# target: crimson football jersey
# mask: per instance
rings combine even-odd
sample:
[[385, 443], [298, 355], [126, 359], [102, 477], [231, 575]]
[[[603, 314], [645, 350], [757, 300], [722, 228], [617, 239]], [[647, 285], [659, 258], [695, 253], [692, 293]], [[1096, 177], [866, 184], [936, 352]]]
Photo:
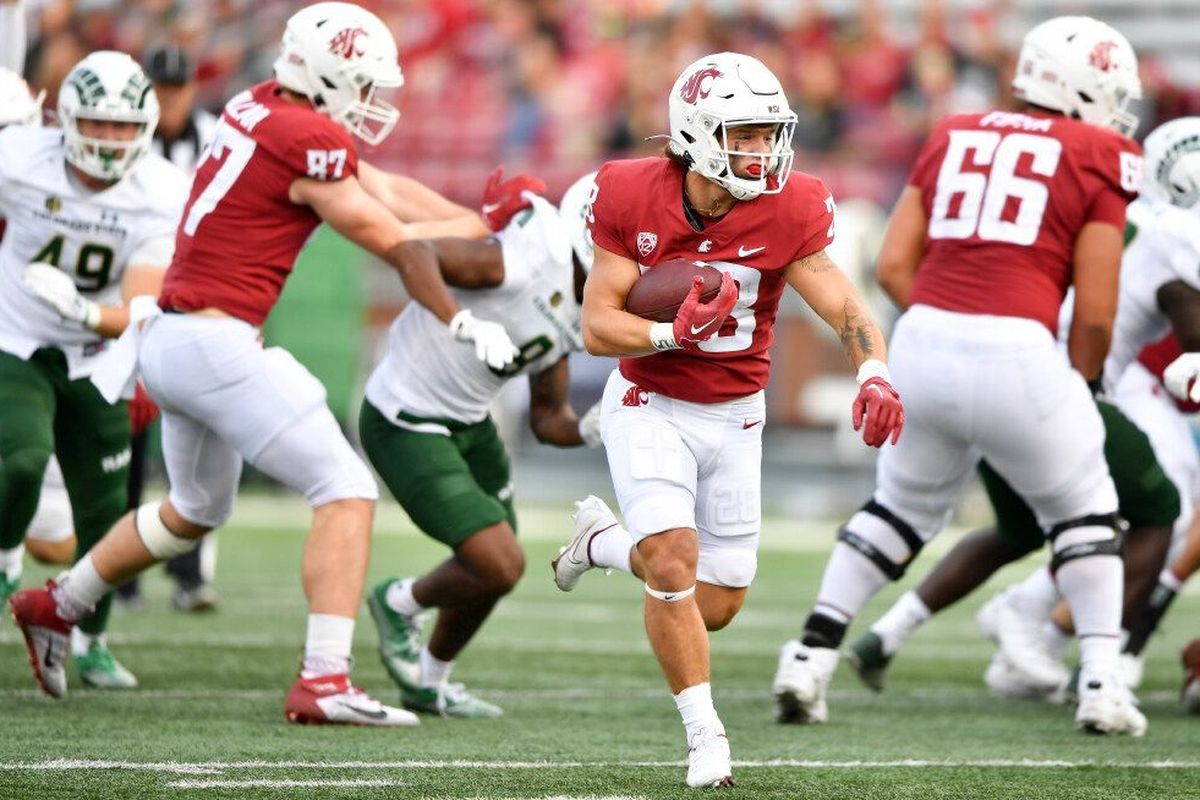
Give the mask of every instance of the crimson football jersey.
[[215, 307], [254, 325], [260, 325], [273, 307], [303, 245], [322, 220], [309, 206], [290, 202], [288, 188], [299, 177], [337, 181], [357, 174], [357, 157], [349, 133], [325, 115], [280, 97], [275, 81], [267, 81], [237, 95], [227, 104], [197, 171], [177, 235], [173, 261], [165, 276], [160, 306], [188, 310]]
[[591, 231], [595, 245], [637, 262], [643, 272], [664, 261], [679, 258], [703, 262], [732, 275], [739, 287], [737, 303], [716, 336], [698, 345], [699, 351], [674, 350], [619, 360], [622, 375], [646, 390], [693, 402], [720, 402], [752, 394], [767, 385], [773, 328], [788, 264], [825, 248], [833, 239], [833, 199], [819, 178], [793, 171], [781, 192], [738, 203], [723, 218], [706, 220], [704, 229], [696, 232], [685, 216], [683, 201], [684, 168], [664, 157], [608, 162], [597, 174]]
[[908, 183], [920, 190], [928, 221], [926, 248], [913, 284], [911, 301], [963, 313], [1026, 317], [1041, 322], [1054, 334], [1061, 304], [1073, 277], [1072, 256], [1076, 238], [1086, 223], [1097, 220], [1124, 229], [1125, 207], [1136, 195], [1141, 173], [1140, 146], [1113, 131], [1061, 116], [997, 112], [951, 116], [939, 122], [920, 153]]

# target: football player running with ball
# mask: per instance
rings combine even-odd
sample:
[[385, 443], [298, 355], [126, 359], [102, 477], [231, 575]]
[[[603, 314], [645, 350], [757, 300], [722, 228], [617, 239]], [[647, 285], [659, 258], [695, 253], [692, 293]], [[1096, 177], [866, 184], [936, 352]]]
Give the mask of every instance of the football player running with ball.
[[[349, 678], [351, 639], [365, 579], [376, 487], [370, 472], [345, 439], [327, 406], [322, 385], [285, 350], [261, 346], [258, 328], [276, 302], [301, 247], [321, 221], [397, 268], [411, 296], [441, 320], [446, 338], [470, 341], [495, 368], [503, 368], [516, 354], [503, 329], [462, 314], [438, 272], [402, 261], [398, 245], [419, 236], [487, 234], [483, 219], [413, 182], [382, 172], [358, 160], [350, 133], [370, 144], [381, 142], [394, 126], [399, 113], [376, 95], [403, 83], [394, 38], [378, 17], [351, 3], [317, 3], [289, 18], [273, 79], [238, 94], [227, 105], [185, 205], [160, 303], [165, 313], [148, 321], [136, 343], [143, 382], [162, 410], [164, 456], [171, 488], [168, 498], [147, 503], [120, 519], [106, 537], [57, 584], [16, 594], [10, 603], [27, 640], [36, 676], [45, 690], [59, 696], [67, 689], [59, 654], [66, 631], [114, 586], [155, 563], [187, 551], [231, 514], [243, 460], [304, 495], [315, 511], [301, 569], [310, 614], [301, 671], [285, 701], [286, 717], [292, 722], [415, 725], [416, 715], [380, 704], [353, 686]], [[128, 421], [121, 417], [124, 442], [128, 445]], [[407, 226], [398, 220], [441, 220]]]
[[[34, 518], [49, 458], [56, 452], [73, 517], [76, 558], [87, 552], [125, 511], [130, 453], [130, 421], [125, 404], [110, 405], [89, 379], [107, 345], [105, 338], [121, 335], [137, 306], [152, 308], [174, 249], [174, 233], [187, 191], [186, 176], [168, 162], [148, 151], [159, 108], [151, 84], [135, 61], [123, 53], [99, 50], [79, 62], [65, 78], [57, 100], [61, 130], [33, 124], [12, 124], [0, 131], [0, 216], [8, 220], [0, 250], [0, 387], [3, 397], [0, 436], [0, 596], [17, 587], [5, 583], [19, 571], [24, 539]], [[106, 688], [132, 688], [137, 679], [114, 658], [102, 639], [113, 598], [104, 590], [73, 621], [79, 624], [72, 647], [84, 682]], [[68, 649], [65, 637], [46, 656], [61, 669]]]
[[[614, 486], [627, 528], [594, 496], [577, 505], [575, 537], [554, 562], [556, 584], [568, 592], [590, 567], [622, 569], [645, 581], [645, 628], [684, 722], [689, 750], [688, 786], [732, 785], [729, 744], [711, 696], [708, 631], [721, 629], [737, 615], [756, 570], [760, 522], [761, 447], [774, 320], [783, 288], [790, 284], [839, 335], [862, 384], [852, 410], [868, 444], [878, 446], [899, 436], [904, 412], [888, 378], [884, 339], [850, 282], [824, 251], [834, 236], [833, 198], [818, 178], [791, 170], [794, 116], [777, 78], [756, 59], [735, 52], [706, 56], [683, 70], [669, 96], [670, 141], [665, 157], [609, 162], [599, 172], [591, 209], [595, 259], [583, 299], [583, 337], [589, 353], [623, 357], [604, 390], [600, 423]], [[678, 258], [700, 259], [723, 272], [720, 291], [707, 303], [699, 302], [700, 284], [694, 285], [673, 322], [652, 322], [625, 311], [626, 297], [644, 269]]]
[[[821, 723], [827, 716], [825, 696], [848, 625], [880, 588], [899, 578], [926, 542], [940, 531], [980, 456], [1029, 504], [1052, 546], [1052, 567], [1059, 590], [1070, 604], [1080, 644], [1082, 677], [1076, 723], [1088, 731], [1141, 735], [1147, 723], [1117, 673], [1123, 578], [1117, 496], [1103, 454], [1104, 428], [1087, 382], [1098, 381], [1112, 334], [1126, 207], [1140, 182], [1140, 149], [1129, 137], [1137, 122], [1126, 106], [1141, 93], [1135, 53], [1121, 33], [1087, 17], [1059, 17], [1033, 28], [1024, 39], [1012, 85], [1023, 111], [950, 116], [936, 125], [893, 212], [878, 266], [880, 274], [916, 275], [909, 286], [888, 288], [910, 308], [897, 323], [891, 344], [895, 383], [906, 399], [907, 429], [898, 446], [880, 454], [875, 495], [842, 529], [801, 639], [787, 642], [782, 650], [773, 687], [780, 722]], [[1054, 341], [1060, 305], [1073, 284], [1076, 298], [1068, 341], [1069, 365]]]
[[[593, 258], [584, 216], [594, 185], [594, 173], [581, 178], [565, 193], [560, 211], [540, 197], [531, 196], [532, 205], [490, 240], [443, 239], [407, 242], [400, 248], [404, 262], [440, 268], [447, 282], [468, 291], [455, 291], [464, 315], [476, 313], [502, 325], [520, 352], [510, 365], [497, 370], [477, 359], [469, 347], [444, 337], [441, 323], [424, 307], [410, 304], [390, 328], [387, 355], [369, 378], [360, 416], [361, 441], [371, 462], [398, 501], [423, 532], [453, 548], [453, 556], [424, 576], [380, 582], [367, 599], [379, 632], [382, 659], [390, 675], [401, 687], [403, 704], [410, 709], [455, 718], [492, 718], [502, 710], [447, 681], [453, 663], [501, 598], [513, 588], [524, 571], [524, 558], [517, 540], [509, 458], [487, 409], [507, 381], [523, 373], [530, 375], [530, 426], [540, 442], [557, 446], [600, 445], [597, 407], [580, 421], [568, 400], [568, 354], [581, 349], [580, 306], [585, 277]], [[440, 611], [427, 645], [420, 638], [420, 614], [430, 607]]]

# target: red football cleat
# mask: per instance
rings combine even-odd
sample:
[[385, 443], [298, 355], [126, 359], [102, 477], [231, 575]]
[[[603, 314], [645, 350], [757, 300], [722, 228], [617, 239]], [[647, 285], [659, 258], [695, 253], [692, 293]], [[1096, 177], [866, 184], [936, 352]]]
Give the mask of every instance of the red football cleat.
[[28, 589], [16, 593], [9, 600], [10, 611], [25, 640], [34, 675], [44, 692], [56, 698], [64, 696], [67, 689], [65, 673], [66, 657], [69, 651], [69, 637], [73, 624], [59, 617], [52, 591], [57, 584], [51, 579], [45, 587]]
[[409, 711], [384, 705], [352, 685], [347, 674], [317, 676], [307, 679], [298, 676], [285, 701], [285, 713], [289, 722], [304, 724], [343, 724], [381, 726], [413, 726], [419, 724], [419, 718]]

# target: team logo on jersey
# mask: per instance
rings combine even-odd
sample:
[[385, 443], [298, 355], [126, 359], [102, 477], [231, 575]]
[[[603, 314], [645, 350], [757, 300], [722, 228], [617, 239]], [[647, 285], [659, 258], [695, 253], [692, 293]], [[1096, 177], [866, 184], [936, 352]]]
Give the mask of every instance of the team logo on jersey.
[[627, 390], [622, 399], [622, 405], [628, 407], [638, 407], [648, 404], [649, 400], [649, 392], [634, 384]]
[[330, 41], [330, 52], [345, 59], [356, 57], [363, 55], [364, 51], [358, 44], [358, 38], [367, 34], [364, 28], [358, 27], [356, 28], [346, 28], [338, 32]]
[[657, 247], [658, 238], [656, 233], [642, 231], [637, 234], [637, 247], [639, 252], [643, 257], [649, 255]]
[[[680, 97], [689, 104], [694, 104], [697, 99], [707, 97], [711, 91], [712, 80], [723, 75], [716, 67], [707, 67], [698, 71], [687, 79], [680, 91]], [[705, 79], [710, 79], [706, 86]]]
[[701, 242], [697, 249], [701, 253], [706, 253], [710, 252], [713, 243], [711, 239], [706, 239]]
[[1089, 55], [1089, 64], [1102, 72], [1107, 72], [1116, 66], [1113, 57], [1113, 53], [1117, 46], [1115, 42], [1111, 41], [1103, 41], [1096, 44]]
[[44, 204], [45, 210], [51, 214], [56, 214], [62, 209], [62, 201], [59, 197], [52, 195], [46, 197]]
[[549, 303], [552, 308], [558, 308], [561, 304], [563, 299], [563, 295], [561, 291], [556, 291], [549, 297]]

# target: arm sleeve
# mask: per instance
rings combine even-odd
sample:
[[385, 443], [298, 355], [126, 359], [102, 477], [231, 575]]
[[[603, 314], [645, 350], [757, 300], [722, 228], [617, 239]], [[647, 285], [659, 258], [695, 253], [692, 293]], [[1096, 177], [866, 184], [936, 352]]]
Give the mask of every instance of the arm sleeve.
[[0, 5], [0, 67], [6, 68], [19, 75], [23, 75], [26, 50], [25, 10], [22, 2]]
[[622, 187], [614, 183], [610, 165], [604, 165], [597, 174], [596, 181], [598, 189], [592, 208], [592, 217], [589, 224], [594, 244], [614, 253], [637, 261], [637, 255], [629, 249], [627, 232], [624, 230], [623, 217], [619, 210], [625, 205], [622, 199]]

